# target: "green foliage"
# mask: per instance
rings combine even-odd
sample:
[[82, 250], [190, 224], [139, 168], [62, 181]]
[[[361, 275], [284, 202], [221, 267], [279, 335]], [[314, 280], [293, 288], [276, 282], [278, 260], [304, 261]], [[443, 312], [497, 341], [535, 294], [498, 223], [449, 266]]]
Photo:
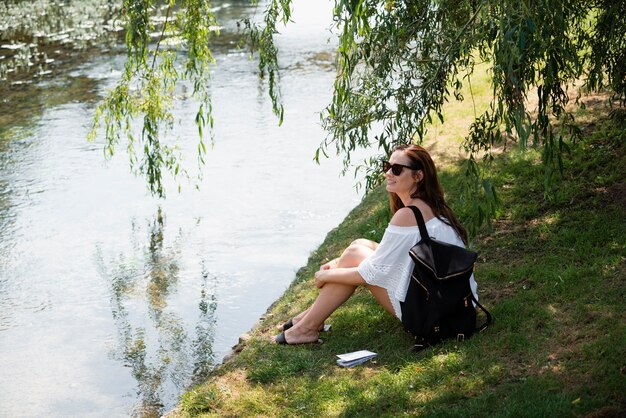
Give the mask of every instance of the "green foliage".
[[589, 59], [592, 64], [592, 68], [589, 72], [589, 78], [588, 83], [590, 88], [596, 90], [607, 88], [615, 93], [615, 97], [623, 105], [625, 100], [624, 91], [626, 91], [626, 69], [624, 65], [626, 58], [626, 21], [624, 17], [626, 10], [626, 2], [610, 0], [597, 0], [595, 14], [596, 23], [589, 40], [592, 47]]
[[[346, 171], [357, 148], [376, 147], [386, 155], [396, 144], [422, 140], [434, 121], [445, 122], [443, 107], [448, 100], [465, 100], [464, 89], [478, 63], [488, 63], [492, 88], [490, 103], [484, 112], [475, 115], [463, 144], [468, 154], [463, 204], [470, 208], [466, 220], [472, 234], [495, 216], [499, 198], [488, 173], [493, 151], [514, 140], [522, 150], [531, 147], [541, 149], [545, 197], [551, 198], [555, 176], [563, 175], [565, 154], [581, 133], [573, 113], [565, 108], [572, 96], [567, 88], [581, 82], [584, 90], [610, 90], [619, 106], [626, 102], [625, 52], [626, 2], [607, 0], [541, 0], [531, 1], [497, 0], [413, 0], [409, 1], [337, 0], [334, 6], [334, 19], [339, 38], [337, 54], [337, 74], [332, 101], [322, 113], [322, 122], [329, 134], [315, 154], [316, 160], [332, 151], [343, 156]], [[156, 48], [151, 46], [150, 35], [155, 29], [156, 0], [124, 0], [122, 18], [126, 26], [128, 62], [119, 85], [98, 109], [93, 133], [100, 119], [104, 117], [109, 155], [125, 135], [131, 163], [138, 173], [146, 176], [153, 193], [163, 195], [162, 171], [179, 172], [176, 147], [165, 141], [163, 134], [172, 128], [172, 98], [178, 81], [189, 80], [202, 103], [196, 117], [199, 132], [198, 157], [201, 164], [206, 148], [202, 135], [207, 124], [212, 125], [210, 97], [207, 90], [209, 65], [213, 62], [209, 47], [215, 19], [207, 0], [169, 0]], [[252, 51], [258, 51], [260, 75], [267, 78], [269, 94], [280, 125], [284, 115], [279, 86], [279, 54], [273, 39], [279, 23], [287, 24], [291, 15], [291, 0], [268, 0], [262, 23], [243, 20]], [[365, 172], [367, 189], [372, 190], [382, 179], [375, 173], [379, 158], [372, 158], [356, 168]], [[134, 135], [131, 120], [143, 117], [141, 136]], [[165, 42], [180, 37], [180, 47]]]
[[[104, 156], [111, 157], [121, 142], [125, 143], [131, 167], [136, 174], [145, 177], [152, 193], [164, 197], [163, 175], [167, 172], [174, 176], [182, 175], [188, 177], [186, 170], [179, 168], [180, 155], [174, 142], [166, 137], [175, 124], [172, 109], [176, 96], [176, 86], [188, 81], [193, 87], [192, 94], [200, 103], [195, 119], [198, 130], [198, 164], [203, 165], [207, 147], [204, 139], [207, 126], [212, 139], [213, 119], [211, 97], [209, 93], [210, 79], [209, 68], [215, 62], [210, 49], [212, 37], [219, 35], [216, 18], [208, 0], [169, 0], [165, 2], [154, 0], [124, 0], [119, 18], [125, 25], [125, 38], [128, 59], [121, 79], [97, 109], [89, 138], [93, 140], [98, 133], [100, 123], [104, 121], [106, 143]], [[259, 51], [259, 65], [262, 77], [268, 76], [269, 93], [274, 111], [282, 124], [284, 110], [280, 102], [277, 51], [273, 39], [278, 21], [287, 22], [290, 16], [289, 2], [272, 0], [268, 5], [262, 26], [246, 18], [243, 22], [252, 49]], [[142, 121], [141, 133], [137, 134], [134, 122], [137, 118]], [[155, 44], [152, 39], [156, 30], [159, 34]]]
[[209, 412], [219, 407], [223, 401], [223, 395], [218, 388], [210, 386], [208, 387], [198, 387], [190, 390], [181, 396], [180, 405], [185, 412], [185, 416], [196, 416], [200, 414]]
[[[443, 105], [451, 98], [462, 100], [461, 90], [477, 63], [489, 62], [493, 88], [491, 104], [483, 114], [477, 115], [463, 144], [469, 153], [465, 194], [466, 204], [472, 208], [469, 225], [472, 231], [494, 216], [498, 201], [495, 189], [485, 174], [493, 149], [502, 146], [506, 139], [516, 139], [522, 150], [531, 144], [542, 148], [546, 194], [550, 195], [554, 174], [563, 172], [563, 154], [580, 133], [573, 115], [564, 109], [570, 99], [566, 87], [581, 79], [589, 89], [611, 88], [616, 99], [623, 104], [626, 97], [626, 87], [623, 67], [624, 55], [625, 2], [541, 0], [537, 1], [445, 1], [420, 0], [405, 2], [387, 1], [383, 7], [379, 2], [362, 0], [353, 2], [338, 1], [334, 12], [341, 37], [338, 51], [338, 74], [332, 103], [325, 110], [324, 124], [330, 133], [320, 150], [325, 154], [332, 145], [348, 167], [354, 149], [376, 145], [387, 155], [393, 146], [423, 138], [434, 117], [444, 122]], [[372, 188], [381, 179], [368, 170], [367, 187]], [[528, 103], [534, 94], [537, 98], [536, 111]]]
[[259, 25], [249, 19], [244, 19], [243, 22], [250, 41], [251, 50], [258, 50], [260, 75], [263, 79], [267, 74], [268, 79], [269, 93], [272, 103], [273, 111], [279, 118], [279, 125], [282, 124], [284, 116], [284, 109], [280, 101], [278, 55], [278, 51], [274, 43], [274, 36], [277, 32], [276, 25], [280, 20], [284, 24], [288, 23], [291, 13], [290, 4], [290, 0], [270, 0], [265, 11], [263, 25]]
[[[135, 173], [146, 177], [152, 194], [164, 196], [163, 177], [164, 170], [174, 175], [187, 175], [186, 171], [180, 169], [177, 147], [165, 138], [165, 134], [172, 129], [174, 122], [172, 108], [178, 82], [189, 81], [193, 86], [192, 95], [200, 100], [200, 105], [195, 118], [199, 136], [198, 147], [198, 159], [200, 164], [204, 163], [206, 148], [204, 137], [204, 128], [213, 126], [212, 107], [209, 91], [209, 68], [214, 62], [209, 46], [211, 37], [218, 34], [215, 17], [207, 0], [170, 0], [158, 8], [163, 3], [152, 0], [124, 0], [121, 16], [126, 28], [126, 42], [128, 59], [122, 76], [117, 85], [96, 111], [90, 138], [97, 136], [100, 121], [104, 118], [106, 142], [105, 155], [111, 157], [121, 140], [125, 139], [131, 166]], [[155, 45], [151, 42], [151, 35], [157, 28], [156, 20], [160, 22], [160, 34]], [[133, 122], [137, 117], [142, 119], [141, 134], [137, 136]]]

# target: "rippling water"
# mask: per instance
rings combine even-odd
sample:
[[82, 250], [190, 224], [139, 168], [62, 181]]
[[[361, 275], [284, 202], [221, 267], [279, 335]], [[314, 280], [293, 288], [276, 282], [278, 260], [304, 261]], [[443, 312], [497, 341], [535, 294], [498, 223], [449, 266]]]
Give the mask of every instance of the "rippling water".
[[[216, 125], [216, 147], [209, 152], [200, 190], [184, 183], [181, 194], [174, 192], [176, 184], [170, 182], [167, 200], [149, 197], [144, 181], [131, 176], [123, 150], [108, 164], [103, 163], [102, 144], [85, 141], [95, 104], [114, 83], [124, 62], [122, 55], [102, 54], [53, 77], [13, 87], [3, 100], [0, 133], [0, 416], [98, 416], [157, 415], [173, 407], [184, 388], [210, 371], [276, 298], [282, 294], [310, 253], [359, 200], [351, 176], [339, 178], [341, 162], [335, 158], [316, 165], [311, 158], [323, 136], [317, 112], [329, 102], [334, 75], [332, 67], [333, 44], [328, 42], [332, 4], [297, 1], [294, 20], [279, 39], [282, 68], [281, 86], [286, 110], [284, 126], [278, 127], [264, 88], [257, 78], [256, 63], [229, 41], [235, 18], [255, 11], [244, 3], [222, 4], [225, 28], [212, 80]], [[187, 100], [175, 110], [183, 122], [175, 128], [191, 169], [195, 163], [195, 103]]]

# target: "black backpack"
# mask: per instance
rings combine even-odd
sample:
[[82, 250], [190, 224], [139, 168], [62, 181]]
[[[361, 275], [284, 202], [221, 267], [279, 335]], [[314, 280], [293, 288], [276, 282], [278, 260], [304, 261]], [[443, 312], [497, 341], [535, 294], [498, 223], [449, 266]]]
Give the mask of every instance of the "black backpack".
[[[415, 264], [411, 277], [405, 300], [401, 302], [402, 322], [406, 330], [415, 336], [414, 351], [419, 351], [444, 339], [455, 338], [460, 341], [470, 337], [476, 331], [483, 331], [492, 321], [492, 316], [475, 298], [470, 286], [470, 278], [473, 272], [477, 254], [462, 247], [439, 241], [429, 237], [422, 214], [416, 206], [408, 206], [414, 213], [422, 239], [410, 249], [409, 254]], [[486, 322], [478, 328], [476, 324], [477, 314], [474, 304], [488, 316]]]

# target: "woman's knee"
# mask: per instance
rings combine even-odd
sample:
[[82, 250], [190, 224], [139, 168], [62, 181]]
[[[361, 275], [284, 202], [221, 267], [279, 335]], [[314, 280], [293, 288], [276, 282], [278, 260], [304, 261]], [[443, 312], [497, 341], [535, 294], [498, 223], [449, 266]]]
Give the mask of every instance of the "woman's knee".
[[341, 259], [344, 263], [349, 262], [358, 264], [359, 263], [370, 255], [374, 251], [370, 248], [360, 244], [356, 244], [352, 243], [346, 248], [342, 254]]
[[354, 244], [350, 244], [343, 252], [337, 261], [337, 267], [357, 267], [361, 262], [371, 255], [375, 251], [371, 249], [362, 245]]
[[367, 239], [361, 238], [354, 240], [350, 245], [364, 246], [365, 247], [374, 250], [378, 247], [378, 243], [375, 242]]

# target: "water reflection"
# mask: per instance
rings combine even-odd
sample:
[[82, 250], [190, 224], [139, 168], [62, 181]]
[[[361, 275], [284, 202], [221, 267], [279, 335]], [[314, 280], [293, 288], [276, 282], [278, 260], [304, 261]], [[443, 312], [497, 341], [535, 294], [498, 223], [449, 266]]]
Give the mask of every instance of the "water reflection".
[[[132, 415], [145, 417], [160, 416], [166, 404], [171, 403], [171, 399], [163, 399], [167, 394], [179, 393], [189, 385], [203, 379], [215, 365], [213, 346], [216, 321], [215, 314], [217, 306], [216, 279], [203, 264], [195, 336], [188, 336], [183, 318], [173, 310], [168, 310], [168, 301], [175, 295], [180, 269], [178, 263], [180, 243], [183, 237], [180, 231], [171, 244], [165, 245], [166, 219], [160, 206], [153, 219], [149, 222], [147, 243], [143, 248], [137, 238], [142, 232], [142, 227], [132, 222], [133, 240], [131, 254], [122, 254], [107, 261], [101, 249], [97, 248], [97, 264], [102, 277], [109, 283], [112, 316], [117, 330], [117, 344], [111, 351], [110, 356], [128, 367], [137, 384], [137, 404], [133, 407]], [[169, 390], [173, 386], [176, 390]]]
[[[47, 109], [72, 103], [81, 102], [86, 108], [94, 106], [100, 98], [100, 80], [80, 74], [74, 75], [70, 73], [58, 76], [55, 80], [31, 85], [11, 86], [0, 84], [0, 93], [2, 97], [0, 104], [0, 152], [9, 145], [9, 141], [14, 141], [22, 137], [32, 137], [36, 124]], [[89, 121], [91, 115], [85, 111], [85, 121]]]
[[192, 343], [192, 355], [193, 363], [192, 384], [196, 384], [202, 382], [206, 378], [213, 368], [215, 364], [215, 357], [213, 349], [213, 344], [216, 324], [215, 313], [217, 306], [217, 295], [216, 293], [217, 277], [211, 274], [207, 271], [206, 266], [203, 266], [202, 273], [202, 281], [199, 306], [199, 317], [195, 328], [196, 332], [196, 336]]
[[[20, 204], [20, 197], [28, 193], [28, 188], [20, 186], [27, 185], [28, 181], [23, 175], [15, 174], [23, 163], [16, 150], [29, 147], [32, 142], [30, 138], [35, 132], [35, 127], [19, 127], [5, 128], [3, 124], [3, 116], [2, 108], [0, 104], [0, 301], [4, 301], [4, 283], [9, 281], [7, 272], [10, 264], [15, 259], [10, 254], [17, 243], [9, 238], [16, 235], [17, 208]], [[10, 309], [4, 309], [0, 305], [0, 330], [8, 326], [5, 320], [11, 317]]]

